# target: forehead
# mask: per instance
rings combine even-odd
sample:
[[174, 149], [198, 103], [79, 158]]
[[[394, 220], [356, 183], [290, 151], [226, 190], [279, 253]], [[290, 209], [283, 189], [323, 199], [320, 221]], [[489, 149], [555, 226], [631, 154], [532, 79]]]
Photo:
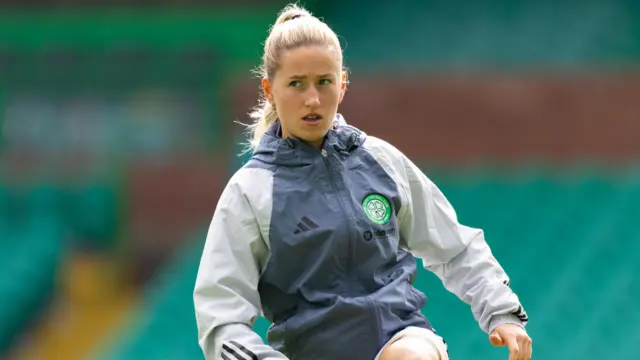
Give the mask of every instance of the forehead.
[[324, 47], [315, 46], [303, 47], [287, 51], [283, 55], [280, 63], [279, 72], [282, 77], [299, 76], [316, 76], [320, 74], [339, 73], [341, 69], [340, 59], [335, 50]]

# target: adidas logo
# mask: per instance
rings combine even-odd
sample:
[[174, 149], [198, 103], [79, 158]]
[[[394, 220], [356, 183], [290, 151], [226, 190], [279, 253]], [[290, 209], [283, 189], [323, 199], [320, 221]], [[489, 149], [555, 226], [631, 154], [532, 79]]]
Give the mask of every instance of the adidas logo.
[[318, 227], [319, 226], [307, 217], [303, 216], [300, 221], [297, 225], [297, 229], [292, 233], [294, 234], [298, 234], [302, 232], [305, 232]]
[[221, 355], [223, 359], [228, 360], [258, 360], [257, 355], [245, 347], [235, 341], [230, 341], [226, 343], [223, 343], [222, 348]]
[[528, 322], [528, 316], [527, 314], [522, 307], [523, 306], [519, 306], [519, 308], [514, 312], [512, 313], [515, 315], [519, 318], [520, 321], [524, 322]]

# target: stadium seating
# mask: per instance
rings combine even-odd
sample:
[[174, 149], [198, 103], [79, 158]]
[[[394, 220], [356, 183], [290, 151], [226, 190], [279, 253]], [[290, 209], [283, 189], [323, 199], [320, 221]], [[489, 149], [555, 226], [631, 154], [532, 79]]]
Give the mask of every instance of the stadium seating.
[[118, 224], [118, 197], [115, 184], [111, 180], [93, 179], [82, 181], [74, 185], [62, 187], [53, 182], [44, 180], [31, 184], [0, 186], [0, 223], [4, 222], [13, 226], [26, 224], [41, 218], [49, 218], [59, 223], [64, 229], [67, 235], [73, 238], [81, 247], [97, 250], [107, 250], [112, 246]]
[[582, 3], [578, 6], [571, 2], [559, 2], [552, 5], [535, 1], [524, 1], [512, 2], [497, 0], [484, 1], [480, 4], [454, 1], [446, 2], [431, 0], [404, 0], [391, 2], [369, 2], [366, 7], [356, 2], [336, 2], [331, 12], [331, 24], [346, 42], [346, 62], [359, 69], [384, 65], [399, 66], [388, 71], [431, 68], [506, 67], [562, 65], [582, 66], [593, 64], [618, 63], [623, 59], [627, 61], [640, 58], [640, 48], [635, 40], [640, 31], [637, 26], [639, 10], [636, 2], [625, 0]]
[[78, 245], [82, 248], [101, 251], [114, 249], [118, 228], [118, 195], [116, 186], [108, 181], [95, 180], [84, 183], [69, 189], [63, 195], [65, 199], [65, 221], [69, 226]]
[[140, 306], [134, 310], [131, 321], [127, 323], [110, 338], [106, 349], [102, 349], [96, 358], [100, 360], [157, 359], [202, 359], [201, 351], [197, 342], [197, 332], [193, 310], [192, 297], [194, 281], [198, 268], [203, 236], [200, 235], [180, 252], [178, 252], [172, 264], [164, 268], [149, 285], [145, 293]]
[[[0, 285], [0, 353], [6, 350], [15, 338], [30, 327], [50, 302], [59, 284], [61, 270], [71, 245], [78, 245], [82, 248], [103, 251], [115, 247], [114, 239], [117, 222], [117, 200], [113, 185], [108, 182], [88, 181], [70, 188], [63, 188], [51, 181], [41, 180], [36, 182], [24, 181], [7, 181], [3, 179], [0, 184]], [[75, 238], [75, 244], [69, 242]]]
[[12, 340], [28, 327], [38, 316], [51, 298], [55, 288], [62, 262], [65, 248], [63, 229], [55, 218], [44, 216], [38, 216], [30, 219], [19, 227], [3, 226], [0, 233], [0, 271], [3, 275], [0, 279], [0, 332], [0, 354], [10, 345]]
[[[633, 303], [640, 295], [640, 236], [635, 224], [640, 215], [640, 174], [632, 171], [610, 175], [603, 171], [578, 170], [561, 173], [532, 169], [519, 171], [513, 175], [501, 170], [429, 173], [455, 206], [463, 223], [483, 228], [495, 255], [511, 275], [512, 285], [524, 302], [531, 318], [529, 330], [534, 339], [536, 357], [543, 359], [583, 360], [588, 359], [637, 359], [637, 354], [624, 344], [636, 339], [639, 332], [640, 311]], [[197, 340], [191, 295], [202, 244], [201, 236], [189, 246], [171, 266], [158, 276], [140, 309], [142, 316], [134, 321], [134, 329], [116, 337], [125, 339], [100, 354], [99, 360], [158, 359], [202, 359]], [[424, 310], [438, 331], [449, 342], [452, 359], [467, 359], [486, 360], [506, 357], [506, 350], [492, 348], [474, 320], [468, 307], [444, 289], [436, 277], [425, 271], [421, 271], [415, 284], [429, 296], [429, 303]], [[264, 337], [268, 323], [262, 318], [256, 325], [256, 331]]]
[[[610, 318], [612, 313], [623, 312], [628, 319], [638, 319], [640, 310], [624, 307], [640, 294], [640, 283], [632, 278], [640, 269], [640, 234], [632, 223], [639, 218], [638, 197], [640, 193], [640, 175], [630, 172], [628, 177], [578, 171], [564, 176], [545, 174], [534, 174], [507, 181], [500, 175], [491, 175], [478, 178], [460, 176], [466, 180], [454, 185], [444, 180], [442, 187], [456, 208], [462, 222], [483, 228], [494, 253], [512, 277], [512, 286], [522, 298], [531, 318], [529, 331], [534, 339], [536, 357], [544, 359], [635, 359], [637, 355], [619, 336], [637, 336], [640, 327], [633, 323], [618, 324]], [[431, 304], [425, 310], [436, 327], [449, 341], [453, 358], [462, 358], [495, 359], [502, 350], [487, 348], [486, 337], [477, 331], [467, 307], [446, 292], [432, 275], [418, 277], [417, 286], [430, 293]]]

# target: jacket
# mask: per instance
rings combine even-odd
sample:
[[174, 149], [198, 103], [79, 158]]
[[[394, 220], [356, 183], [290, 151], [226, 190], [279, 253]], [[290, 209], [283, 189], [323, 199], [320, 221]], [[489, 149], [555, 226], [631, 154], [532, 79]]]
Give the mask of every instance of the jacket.
[[[320, 150], [294, 138], [281, 138], [278, 123], [269, 129], [247, 163], [232, 176], [219, 199], [206, 239], [194, 291], [194, 300], [200, 345], [207, 359], [314, 360], [348, 359], [353, 360], [371, 360], [396, 332], [408, 326], [432, 328], [420, 310], [426, 305], [426, 295], [411, 284], [417, 269], [416, 258], [443, 281], [445, 287], [469, 305], [481, 328], [488, 333], [501, 324], [512, 323], [524, 326], [528, 318], [516, 294], [510, 289], [508, 276], [493, 256], [481, 230], [459, 224], [454, 210], [437, 186], [397, 149], [388, 143], [350, 126], [338, 115]], [[271, 322], [266, 345], [251, 327], [260, 314]]]

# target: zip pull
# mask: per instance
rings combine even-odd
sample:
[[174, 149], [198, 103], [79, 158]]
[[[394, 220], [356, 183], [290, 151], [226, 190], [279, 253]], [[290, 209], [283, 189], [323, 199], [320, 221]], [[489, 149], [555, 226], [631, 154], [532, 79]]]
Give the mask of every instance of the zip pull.
[[327, 156], [328, 155], [326, 150], [324, 149], [321, 150], [321, 155], [326, 158]]

